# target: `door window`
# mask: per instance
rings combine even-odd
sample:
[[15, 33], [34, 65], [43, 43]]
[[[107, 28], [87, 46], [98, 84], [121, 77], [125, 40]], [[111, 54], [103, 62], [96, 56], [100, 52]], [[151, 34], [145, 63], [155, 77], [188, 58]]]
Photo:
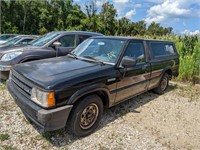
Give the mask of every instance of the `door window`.
[[92, 36], [88, 35], [79, 35], [79, 43], [81, 43], [88, 38]]
[[26, 44], [34, 39], [24, 39], [19, 42], [22, 44]]
[[124, 56], [128, 56], [133, 58], [136, 59], [137, 62], [138, 63], [136, 64], [145, 62], [144, 50], [143, 43], [132, 42], [130, 43], [129, 44], [126, 50], [125, 51]]
[[75, 47], [75, 35], [67, 35], [60, 37], [57, 41], [61, 43], [61, 46], [59, 47]]
[[175, 55], [175, 51], [173, 46], [172, 44], [158, 43], [152, 43], [151, 45], [152, 55], [155, 57], [160, 57], [165, 56], [163, 57], [170, 55]]

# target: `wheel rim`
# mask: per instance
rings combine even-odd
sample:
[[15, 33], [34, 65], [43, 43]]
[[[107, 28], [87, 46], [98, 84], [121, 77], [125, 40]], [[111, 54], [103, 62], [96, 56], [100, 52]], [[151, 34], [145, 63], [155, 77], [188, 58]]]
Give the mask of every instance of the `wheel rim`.
[[167, 76], [166, 78], [165, 76], [162, 80], [161, 85], [161, 89], [162, 91], [166, 90], [168, 82]]
[[99, 114], [99, 110], [98, 106], [94, 103], [92, 103], [86, 107], [82, 112], [80, 118], [80, 127], [83, 129], [88, 129], [92, 126], [93, 126], [96, 121]]

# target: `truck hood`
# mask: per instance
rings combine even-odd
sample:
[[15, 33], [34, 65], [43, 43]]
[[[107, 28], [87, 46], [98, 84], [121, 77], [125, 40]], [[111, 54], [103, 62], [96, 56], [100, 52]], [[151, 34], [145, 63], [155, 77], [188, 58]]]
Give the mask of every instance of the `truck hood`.
[[[97, 73], [103, 69], [114, 67], [112, 66], [94, 62], [87, 61], [85, 60], [75, 59], [68, 56], [64, 56], [64, 57], [53, 58], [31, 62], [17, 65], [14, 66], [13, 69], [26, 78], [30, 80], [34, 83], [43, 88], [49, 90], [49, 89], [53, 89], [60, 84], [65, 84], [65, 86], [69, 87], [75, 84], [82, 82], [84, 82], [80, 80], [85, 80], [91, 78], [93, 73]], [[82, 77], [84, 78], [79, 78]]]
[[21, 51], [36, 50], [40, 48], [40, 47], [35, 46], [31, 46], [27, 45], [28, 46], [22, 46], [18, 45], [16, 46], [12, 46], [10, 47], [8, 46], [0, 48], [0, 54], [3, 54], [12, 52]]

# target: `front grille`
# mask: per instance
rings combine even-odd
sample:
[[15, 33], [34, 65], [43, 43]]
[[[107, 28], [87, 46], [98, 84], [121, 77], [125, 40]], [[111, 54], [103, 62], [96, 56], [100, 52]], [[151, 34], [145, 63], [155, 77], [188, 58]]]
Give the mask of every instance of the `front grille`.
[[33, 86], [33, 84], [31, 83], [26, 79], [19, 74], [15, 71], [13, 69], [11, 76], [11, 80], [14, 87], [19, 92], [27, 98], [30, 99], [31, 95], [31, 91]]

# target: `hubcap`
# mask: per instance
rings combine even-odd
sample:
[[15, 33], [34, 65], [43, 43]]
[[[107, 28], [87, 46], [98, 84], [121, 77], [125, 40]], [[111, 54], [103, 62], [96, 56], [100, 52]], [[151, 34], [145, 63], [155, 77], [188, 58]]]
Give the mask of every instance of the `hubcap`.
[[88, 129], [96, 122], [99, 112], [98, 106], [94, 103], [92, 103], [86, 107], [83, 111], [80, 118], [80, 127], [83, 129]]
[[161, 90], [164, 91], [166, 89], [167, 85], [167, 78], [166, 77], [162, 79], [161, 86]]

